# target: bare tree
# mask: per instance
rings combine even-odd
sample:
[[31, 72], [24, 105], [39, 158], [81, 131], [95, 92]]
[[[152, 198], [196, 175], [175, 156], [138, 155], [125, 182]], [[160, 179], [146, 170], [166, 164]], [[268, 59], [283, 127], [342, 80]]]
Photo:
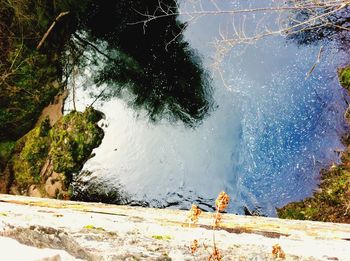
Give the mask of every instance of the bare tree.
[[[157, 19], [161, 19], [170, 16], [181, 16], [184, 21], [188, 23], [193, 23], [200, 19], [210, 16], [228, 15], [232, 17], [230, 26], [223, 28], [218, 28], [219, 32], [219, 36], [213, 43], [217, 52], [216, 65], [220, 64], [223, 58], [232, 48], [238, 45], [242, 45], [253, 44], [257, 41], [263, 38], [276, 35], [291, 36], [303, 32], [326, 28], [330, 28], [349, 31], [350, 29], [343, 21], [339, 23], [333, 18], [348, 8], [350, 4], [350, 0], [293, 0], [285, 1], [271, 0], [270, 6], [255, 8], [222, 8], [226, 1], [212, 0], [205, 0], [210, 4], [203, 5], [204, 0], [184, 0], [174, 6], [168, 6], [164, 1], [159, 0], [157, 9], [152, 13], [139, 13], [144, 19], [137, 21], [131, 24], [143, 24], [145, 30], [149, 23]], [[261, 15], [261, 20], [255, 25], [256, 27], [253, 33], [248, 33], [246, 29], [249, 19], [248, 15]], [[276, 20], [275, 27], [269, 27], [263, 22], [272, 15]], [[174, 38], [174, 40], [179, 36], [177, 35]], [[297, 14], [303, 14], [302, 16]]]

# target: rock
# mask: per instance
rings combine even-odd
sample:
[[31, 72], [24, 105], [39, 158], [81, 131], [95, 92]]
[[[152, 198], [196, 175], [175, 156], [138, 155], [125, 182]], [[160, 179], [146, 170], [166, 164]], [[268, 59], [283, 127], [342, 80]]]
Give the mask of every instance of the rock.
[[15, 240], [10, 238], [4, 237], [0, 237], [0, 241], [1, 251], [0, 255], [2, 260], [28, 261], [72, 261], [79, 260], [70, 255], [65, 251], [61, 250], [49, 249], [48, 248], [44, 249], [28, 246], [21, 244]]
[[63, 193], [64, 189], [64, 183], [63, 185], [64, 179], [65, 178], [61, 176], [63, 175], [55, 172], [53, 172], [51, 176], [46, 180], [45, 186], [45, 190], [47, 194], [47, 196], [53, 198], [57, 198], [57, 196], [59, 193]]
[[[79, 172], [83, 165], [91, 156], [92, 150], [101, 144], [104, 134], [103, 130], [97, 124], [99, 120], [103, 117], [102, 113], [91, 108], [87, 108], [84, 112], [80, 112], [74, 111], [58, 120], [52, 128], [49, 119], [43, 120], [40, 124], [18, 141], [15, 147], [15, 152], [12, 161], [10, 173], [13, 173], [13, 177], [10, 191], [18, 191], [23, 195], [39, 196], [57, 198], [55, 197], [68, 198], [70, 194], [69, 189], [73, 173]], [[0, 191], [7, 192], [8, 184], [0, 185]]]
[[[272, 251], [274, 246], [279, 245], [285, 256], [285, 261], [294, 260], [316, 261], [325, 260], [349, 260], [350, 236], [350, 225], [258, 217], [223, 214], [220, 226], [213, 230], [213, 213], [202, 213], [196, 225], [189, 226], [187, 219], [188, 215], [187, 211], [133, 207], [57, 200], [6, 195], [0, 195], [0, 236], [9, 237], [27, 245], [33, 246], [36, 252], [40, 248], [59, 249], [63, 251], [49, 253], [60, 254], [62, 260], [75, 260], [69, 258], [78, 258], [91, 261], [118, 260], [207, 260], [213, 246], [214, 233], [216, 245], [223, 257], [222, 261], [231, 260], [282, 260], [273, 258]], [[10, 251], [0, 242], [0, 260], [22, 260], [16, 259], [20, 248]], [[199, 242], [197, 251], [193, 256], [190, 247], [194, 239]], [[4, 258], [4, 251], [10, 255]], [[62, 256], [67, 253], [71, 256]]]
[[[62, 109], [63, 107], [64, 101], [68, 95], [68, 91], [66, 90], [61, 93], [55, 96], [54, 101], [44, 108], [41, 114], [37, 123], [38, 124], [47, 118], [49, 118], [50, 122], [50, 125], [53, 126], [57, 121], [63, 117]], [[54, 88], [59, 89], [60, 85], [59, 81], [55, 81], [51, 84]]]
[[28, 192], [28, 196], [35, 197], [42, 197], [42, 195], [36, 185], [31, 185], [29, 188]]

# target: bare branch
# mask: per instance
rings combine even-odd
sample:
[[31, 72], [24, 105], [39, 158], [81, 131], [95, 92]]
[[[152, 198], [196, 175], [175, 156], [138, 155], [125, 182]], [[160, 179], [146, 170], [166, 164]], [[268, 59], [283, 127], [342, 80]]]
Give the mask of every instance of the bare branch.
[[46, 32], [37, 46], [36, 49], [39, 50], [52, 30], [58, 21], [64, 16], [68, 15], [70, 12], [68, 11], [66, 12], [61, 12], [55, 19], [49, 28]]
[[319, 51], [317, 57], [316, 61], [307, 74], [305, 78], [305, 80], [310, 77], [310, 76], [316, 67], [319, 63], [321, 59], [321, 56], [323, 52], [323, 46], [321, 46]]

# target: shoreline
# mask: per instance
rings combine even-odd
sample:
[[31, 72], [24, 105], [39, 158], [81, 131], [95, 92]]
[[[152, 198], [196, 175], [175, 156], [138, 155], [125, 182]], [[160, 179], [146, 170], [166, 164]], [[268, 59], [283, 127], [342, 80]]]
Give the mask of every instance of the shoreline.
[[[190, 224], [188, 220], [188, 211], [165, 209], [158, 209], [79, 202], [5, 195], [0, 195], [0, 229], [0, 241], [3, 236], [37, 248], [43, 246], [47, 248], [62, 250], [76, 258], [88, 260], [207, 260], [214, 243], [218, 248], [224, 260], [283, 260], [274, 258], [272, 254], [273, 246], [279, 243], [285, 254], [285, 260], [347, 260], [349, 251], [350, 225], [293, 220], [293, 221], [274, 218], [242, 216], [230, 214], [222, 214], [222, 220], [215, 231], [212, 227], [213, 221], [213, 213], [201, 213], [196, 224]], [[193, 254], [190, 247], [194, 239], [199, 243], [197, 251]], [[5, 250], [4, 254], [8, 253], [9, 257], [15, 257], [17, 253]], [[212, 239], [215, 232], [215, 244]]]
[[[276, 208], [278, 218], [291, 219], [307, 220], [344, 223], [350, 223], [350, 130], [341, 137], [341, 140], [346, 150], [340, 152], [340, 164], [333, 164], [327, 169], [320, 170], [320, 182], [311, 197], [308, 197], [300, 201], [291, 202], [280, 208]], [[350, 66], [347, 66], [338, 70], [338, 77], [340, 85], [350, 94]], [[349, 127], [350, 127], [350, 104], [344, 113], [344, 117]]]

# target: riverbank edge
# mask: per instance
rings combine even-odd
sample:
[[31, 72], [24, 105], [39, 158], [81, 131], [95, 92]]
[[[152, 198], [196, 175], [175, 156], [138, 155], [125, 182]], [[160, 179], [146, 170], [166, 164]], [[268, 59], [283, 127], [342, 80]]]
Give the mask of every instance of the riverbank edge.
[[[0, 195], [0, 237], [12, 238], [23, 244], [38, 248], [60, 249], [74, 257], [86, 260], [189, 260], [207, 260], [215, 245], [223, 260], [282, 260], [273, 256], [273, 248], [278, 244], [283, 251], [285, 260], [347, 260], [349, 246], [350, 224], [340, 224], [259, 217], [223, 214], [219, 225], [213, 228], [214, 213], [201, 213], [196, 224], [189, 224], [188, 211], [168, 209], [159, 209], [80, 202], [8, 195]], [[17, 252], [9, 251], [5, 248], [1, 256], [8, 254], [9, 260], [16, 259]], [[199, 246], [193, 251], [192, 245], [195, 239]]]
[[[0, 4], [0, 32], [7, 36], [0, 39], [0, 45], [2, 52], [0, 56], [0, 86], [1, 90], [0, 101], [0, 193], [56, 198], [69, 198], [71, 193], [70, 185], [73, 173], [78, 172], [86, 161], [92, 156], [92, 150], [100, 145], [104, 134], [103, 130], [98, 126], [98, 121], [104, 116], [101, 112], [94, 110], [91, 106], [83, 112], [73, 111], [63, 117], [64, 102], [68, 94], [67, 86], [69, 74], [72, 69], [71, 61], [67, 59], [71, 42], [72, 35], [77, 29], [77, 15], [85, 9], [85, 4], [69, 2], [45, 2], [29, 0], [27, 1], [12, 1]], [[78, 60], [74, 66], [78, 66]]]
[[[342, 142], [346, 149], [340, 154], [341, 163], [337, 164], [333, 164], [326, 169], [321, 170], [320, 175], [320, 182], [318, 186], [315, 190], [312, 196], [297, 202], [291, 202], [281, 208], [276, 209], [279, 218], [288, 219], [308, 220], [329, 222], [350, 223], [350, 132], [346, 132], [342, 138]], [[350, 94], [350, 64], [348, 66], [338, 69], [338, 79], [341, 86]], [[350, 127], [350, 104], [344, 114], [347, 123]]]

